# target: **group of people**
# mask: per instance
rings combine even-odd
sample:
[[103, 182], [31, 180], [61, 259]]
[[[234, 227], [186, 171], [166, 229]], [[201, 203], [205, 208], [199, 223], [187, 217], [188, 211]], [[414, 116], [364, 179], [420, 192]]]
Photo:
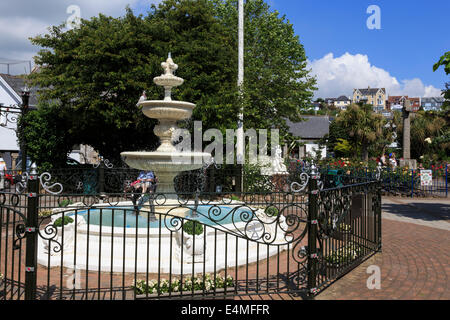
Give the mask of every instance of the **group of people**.
[[389, 154], [388, 157], [384, 153], [379, 157], [377, 159], [377, 163], [380, 164], [382, 165], [380, 166], [386, 166], [394, 168], [396, 168], [398, 164], [397, 165], [397, 160], [394, 152], [393, 152]]
[[156, 181], [157, 181], [153, 171], [141, 171], [138, 176], [136, 181], [132, 182], [130, 185], [133, 189], [133, 191], [137, 191], [142, 188], [141, 193], [144, 194], [148, 192], [148, 191], [152, 192], [156, 191]]

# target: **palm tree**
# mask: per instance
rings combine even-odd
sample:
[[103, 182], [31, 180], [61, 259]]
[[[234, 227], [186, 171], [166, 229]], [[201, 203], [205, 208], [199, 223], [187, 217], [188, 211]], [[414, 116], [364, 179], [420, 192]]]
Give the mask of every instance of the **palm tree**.
[[346, 111], [340, 113], [336, 120], [340, 126], [342, 126], [348, 132], [349, 142], [354, 144], [353, 145], [362, 151], [362, 159], [367, 162], [369, 154], [368, 152], [370, 144], [374, 143], [379, 139], [383, 137], [383, 127], [386, 122], [382, 115], [374, 113], [371, 105], [361, 105], [353, 104], [348, 107]]

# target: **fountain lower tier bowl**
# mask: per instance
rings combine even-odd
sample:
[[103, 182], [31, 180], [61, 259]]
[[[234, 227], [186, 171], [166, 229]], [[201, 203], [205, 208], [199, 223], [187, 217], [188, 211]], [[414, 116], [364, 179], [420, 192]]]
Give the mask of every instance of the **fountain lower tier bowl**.
[[124, 160], [130, 167], [142, 170], [160, 172], [177, 172], [195, 170], [201, 168], [204, 163], [209, 161], [211, 157], [210, 153], [192, 152], [124, 152], [120, 154]]
[[155, 119], [180, 120], [187, 119], [192, 116], [192, 112], [196, 105], [192, 103], [181, 101], [150, 100], [139, 102], [140, 107], [142, 105], [142, 111], [147, 117]]

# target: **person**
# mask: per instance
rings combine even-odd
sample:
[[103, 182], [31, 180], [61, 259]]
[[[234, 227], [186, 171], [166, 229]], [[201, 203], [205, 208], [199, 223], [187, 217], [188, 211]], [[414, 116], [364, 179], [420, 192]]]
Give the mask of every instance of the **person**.
[[381, 161], [381, 163], [384, 167], [386, 164], [386, 157], [384, 153], [383, 153], [380, 159]]
[[390, 161], [389, 159], [390, 164], [394, 170], [397, 166], [397, 162], [395, 157], [395, 153], [391, 153], [390, 156]]
[[155, 177], [153, 171], [141, 171], [138, 176], [137, 179], [138, 182], [134, 184], [135, 189], [142, 188], [142, 193], [145, 194], [153, 184], [155, 181]]
[[0, 190], [4, 189], [4, 182], [6, 171], [6, 165], [3, 159], [3, 158], [0, 157]]

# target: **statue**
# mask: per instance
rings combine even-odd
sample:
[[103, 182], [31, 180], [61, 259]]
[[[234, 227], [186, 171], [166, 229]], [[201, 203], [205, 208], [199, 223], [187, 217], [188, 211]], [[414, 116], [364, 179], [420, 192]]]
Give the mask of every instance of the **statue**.
[[271, 176], [278, 174], [288, 174], [288, 172], [286, 166], [283, 162], [281, 146], [277, 145], [275, 150], [275, 154], [271, 157], [267, 156], [260, 156], [260, 162], [263, 166], [261, 169], [261, 174]]

